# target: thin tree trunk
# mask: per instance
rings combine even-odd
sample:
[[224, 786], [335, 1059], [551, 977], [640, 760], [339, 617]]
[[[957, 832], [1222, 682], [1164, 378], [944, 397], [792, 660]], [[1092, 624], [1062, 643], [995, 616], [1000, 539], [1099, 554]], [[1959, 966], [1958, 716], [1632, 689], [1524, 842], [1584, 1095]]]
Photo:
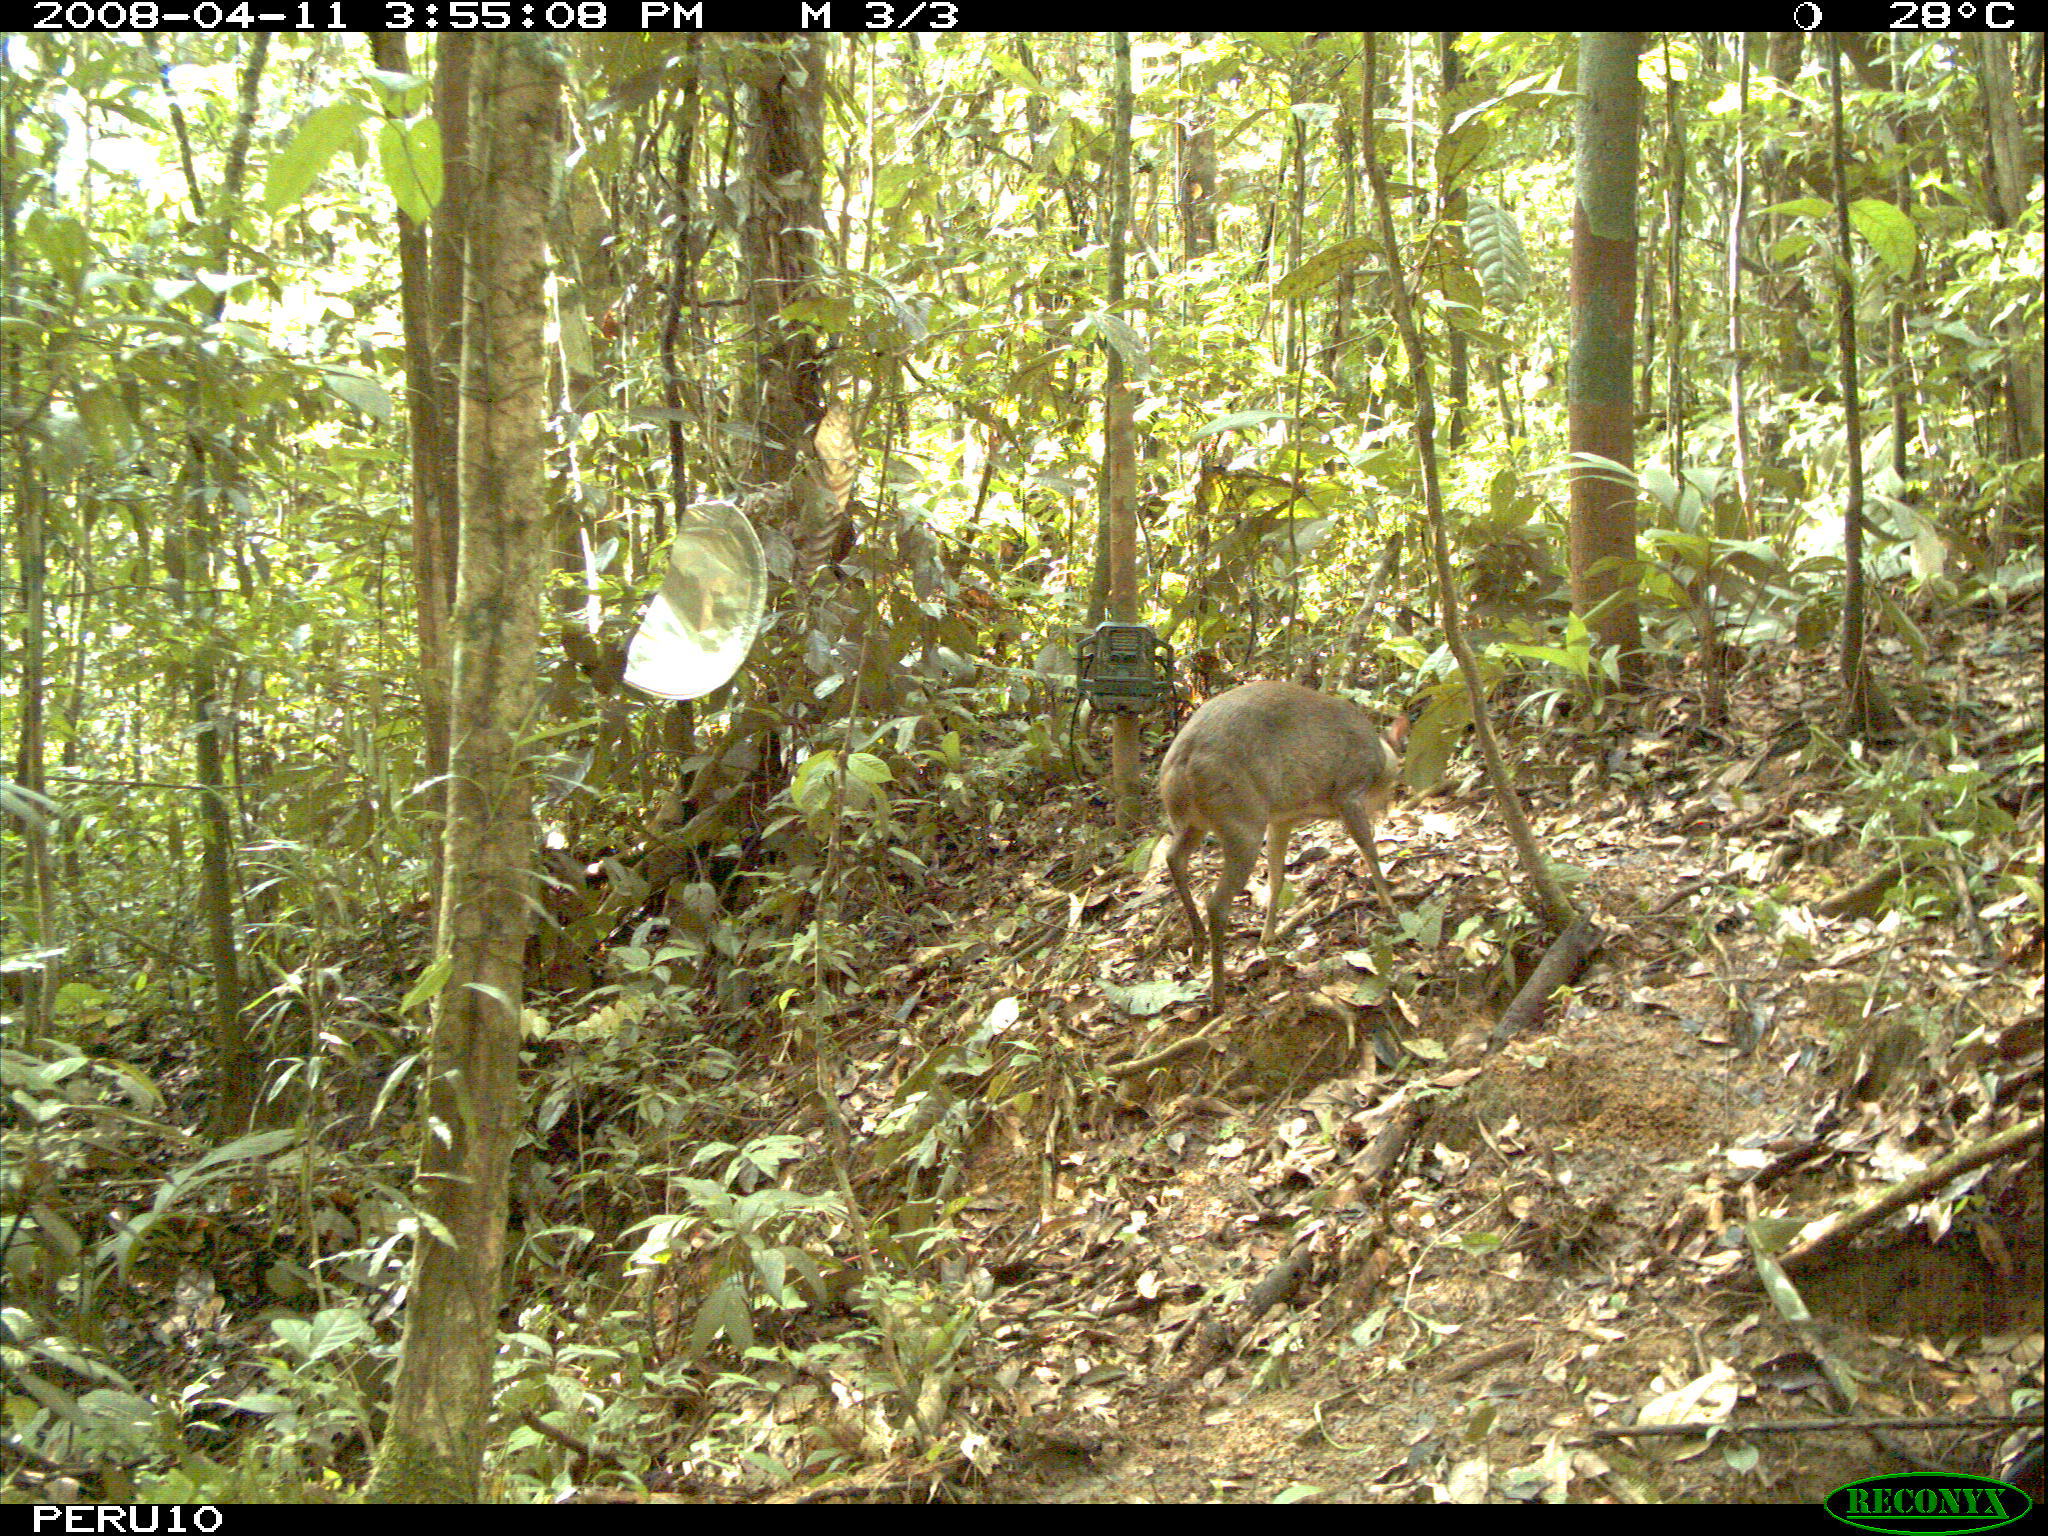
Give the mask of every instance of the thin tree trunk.
[[[438, 922], [449, 750], [448, 613], [455, 526], [455, 415], [447, 408], [453, 396], [443, 389], [437, 348], [450, 335], [436, 309], [427, 228], [401, 209], [396, 213], [411, 455], [411, 515], [419, 700], [424, 753], [425, 803], [436, 812], [430, 868], [430, 905]], [[380, 69], [402, 74], [410, 72], [404, 33], [371, 33], [372, 57]]]
[[[1638, 33], [1586, 33], [1580, 38], [1581, 101], [1571, 274], [1572, 352], [1570, 367], [1569, 440], [1573, 454], [1597, 454], [1629, 471], [1635, 466], [1631, 388], [1634, 346], [1635, 190], [1639, 157], [1640, 90], [1636, 66]], [[1639, 666], [1640, 635], [1630, 567], [1635, 559], [1635, 486], [1615, 480], [1613, 471], [1579, 467], [1572, 474], [1569, 555], [1574, 610], [1586, 619], [1603, 645], [1618, 649], [1626, 678]]]

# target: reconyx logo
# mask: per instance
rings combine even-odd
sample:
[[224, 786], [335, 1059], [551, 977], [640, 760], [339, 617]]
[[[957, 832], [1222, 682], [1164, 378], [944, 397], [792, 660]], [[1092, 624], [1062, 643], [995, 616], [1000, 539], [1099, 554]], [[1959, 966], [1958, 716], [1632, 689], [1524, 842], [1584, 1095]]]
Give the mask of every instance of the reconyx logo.
[[1867, 1531], [1886, 1533], [1939, 1533], [1944, 1536], [1991, 1530], [2022, 1518], [2032, 1505], [2027, 1495], [2009, 1484], [1965, 1475], [1908, 1474], [1868, 1478], [1841, 1486], [1826, 1498], [1825, 1509], [1843, 1522]]

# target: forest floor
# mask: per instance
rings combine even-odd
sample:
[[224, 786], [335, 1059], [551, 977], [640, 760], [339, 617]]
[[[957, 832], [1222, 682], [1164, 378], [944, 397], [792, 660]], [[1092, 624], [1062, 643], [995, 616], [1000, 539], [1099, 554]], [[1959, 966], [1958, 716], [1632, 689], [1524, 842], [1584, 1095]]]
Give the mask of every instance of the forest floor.
[[[1955, 860], [1906, 858], [1897, 884], [1827, 918], [1815, 906], [1864, 885], [1893, 855], [1862, 836], [1890, 807], [1946, 775], [1995, 807], [1976, 888], [2041, 864], [2043, 621], [2038, 593], [2015, 610], [1929, 618], [1929, 660], [1879, 659], [1917, 680], [1902, 708], [1920, 724], [1887, 754], [1897, 777], [1858, 789], [1805, 742], [1838, 689], [1828, 655], [1755, 656], [1735, 680], [1729, 728], [1705, 736], [1685, 694], [1620, 742], [1561, 731], [1520, 743], [1522, 784], [1550, 855], [1587, 872], [1575, 897], [1608, 935], [1604, 954], [1532, 1029], [1492, 1055], [1486, 1037], [1512, 986], [1544, 948], [1514, 893], [1524, 886], [1476, 770], [1386, 818], [1379, 849], [1404, 910], [1438, 905], [1391, 947], [1414, 988], [1387, 986], [1367, 941], [1384, 920], [1340, 826], [1296, 833], [1286, 958], [1260, 958], [1246, 902], [1234, 914], [1231, 999], [1209, 1030], [1201, 1014], [1207, 968], [1187, 959], [1179, 905], [1162, 873], [1136, 878], [1074, 824], [1090, 812], [1051, 791], [934, 902], [955, 917], [868, 989], [874, 1032], [845, 1083], [856, 1131], [871, 1132], [948, 1031], [1028, 1032], [1094, 1091], [1036, 1095], [986, 1117], [955, 1198], [966, 1255], [992, 1279], [975, 1360], [955, 1362], [956, 1408], [989, 1428], [985, 1498], [1052, 1501], [1818, 1500], [1844, 1480], [1931, 1467], [1994, 1474], [2008, 1428], [1602, 1437], [1633, 1424], [2002, 1417], [2042, 1386], [2042, 1211], [2039, 1138], [1913, 1200], [1847, 1252], [1796, 1277], [1816, 1321], [1796, 1326], [1760, 1286], [1744, 1224], [1780, 1214], [1794, 1226], [1861, 1201], [1962, 1147], [2042, 1113], [2043, 930], [2040, 898], [1959, 906]], [[801, 1497], [910, 1497], [941, 1482], [909, 1457]], [[1205, 1047], [1143, 1072], [1123, 1067], [1201, 1031]], [[1021, 897], [1045, 915], [1038, 933], [1016, 921]], [[1938, 726], [1956, 733], [1949, 761], [1930, 744]]]
[[[2039, 585], [2004, 606], [1919, 614], [1925, 656], [1880, 646], [1877, 661], [1913, 726], [1859, 767], [1834, 749], [1834, 664], [1820, 651], [1752, 655], [1732, 673], [1728, 724], [1705, 732], [1690, 690], [1649, 690], [1625, 728], [1506, 728], [1537, 833], [1606, 937], [1602, 954], [1503, 1050], [1487, 1049], [1495, 1018], [1548, 944], [1475, 768], [1388, 813], [1378, 843], [1402, 918], [1386, 917], [1338, 825], [1295, 834], [1287, 915], [1274, 953], [1255, 944], [1259, 883], [1233, 913], [1230, 999], [1213, 1020], [1169, 882], [1130, 867], [1137, 838], [1062, 783], [960, 830], [894, 909], [863, 914], [897, 961], [847, 985], [855, 1001], [831, 1022], [847, 1187], [873, 1240], [902, 1239], [887, 1270], [930, 1277], [849, 1304], [850, 1261], [828, 1308], [753, 1308], [768, 1353], [686, 1344], [740, 1246], [736, 1211], [686, 1222], [650, 1275], [548, 1255], [564, 1229], [588, 1227], [596, 1251], [632, 1249], [652, 1176], [712, 1176], [702, 1147], [789, 1137], [788, 1188], [828, 1190], [815, 1064], [767, 1000], [718, 983], [663, 1001], [664, 1032], [618, 1033], [619, 1006], [529, 997], [556, 1031], [529, 1056], [537, 1145], [515, 1170], [515, 1265], [505, 1319], [533, 1369], [508, 1375], [501, 1430], [567, 1465], [535, 1498], [1186, 1501], [1815, 1501], [1847, 1479], [1932, 1466], [1995, 1476], [2018, 1438], [1995, 1422], [2040, 1399], [2042, 1378], [2043, 620]], [[353, 1202], [406, 1176], [409, 1131], [368, 1110], [391, 1063], [362, 1063], [362, 1113], [321, 1133], [339, 1163], [266, 1220], [256, 1205], [160, 1233], [132, 1268], [130, 1378], [187, 1401], [230, 1401], [280, 1380], [264, 1318], [289, 1289], [295, 1245], [346, 1249]], [[1793, 1275], [1810, 1322], [1750, 1245], [1866, 1200], [2003, 1131], [2020, 1142], [1908, 1197], [1843, 1252]], [[386, 1019], [425, 954], [361, 958], [349, 994]], [[1770, 1424], [1777, 1432], [1614, 1436], [1647, 1424]], [[340, 1485], [355, 1482], [360, 1433], [329, 1428]], [[793, 1216], [774, 1242], [842, 1240]], [[149, 1064], [197, 1094], [193, 1061]], [[1941, 1417], [1941, 1429], [1834, 1427]], [[366, 1317], [390, 1328], [397, 1295]], [[951, 1234], [920, 1251], [919, 1225]]]

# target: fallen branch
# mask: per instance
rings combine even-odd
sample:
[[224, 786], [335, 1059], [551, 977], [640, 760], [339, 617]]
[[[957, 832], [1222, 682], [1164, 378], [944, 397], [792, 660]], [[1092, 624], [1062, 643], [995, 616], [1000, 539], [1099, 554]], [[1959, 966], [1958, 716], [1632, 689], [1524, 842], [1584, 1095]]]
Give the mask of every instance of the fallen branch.
[[1514, 1000], [1502, 1014], [1489, 1039], [1488, 1052], [1500, 1050], [1516, 1033], [1535, 1022], [1554, 989], [1572, 982], [1604, 942], [1604, 933], [1588, 919], [1581, 918], [1565, 930], [1551, 945]]
[[1173, 1042], [1148, 1055], [1106, 1065], [1104, 1069], [1105, 1077], [1119, 1081], [1166, 1064], [1212, 1043], [1212, 1035], [1217, 1025], [1217, 1020], [1195, 1034]]
[[[1291, 1298], [1307, 1276], [1314, 1252], [1313, 1234], [1294, 1244], [1278, 1263], [1253, 1285], [1229, 1315], [1212, 1319], [1203, 1329], [1190, 1374], [1197, 1374], [1229, 1349], [1273, 1307]], [[1394, 1170], [1424, 1120], [1423, 1111], [1412, 1103], [1402, 1103], [1357, 1162], [1358, 1185], [1365, 1188], [1383, 1181]]]
[[1825, 1220], [1813, 1235], [1798, 1242], [1776, 1257], [1787, 1273], [1814, 1268], [1845, 1246], [1853, 1237], [1898, 1210], [1934, 1192], [1964, 1173], [2017, 1152], [2042, 1139], [2043, 1119], [2038, 1116], [1945, 1156], [1920, 1173], [1893, 1184], [1857, 1209]]
[[1883, 894], [1900, 878], [1904, 865], [1894, 861], [1853, 887], [1815, 904], [1812, 909], [1817, 915], [1830, 918], [1874, 917]]

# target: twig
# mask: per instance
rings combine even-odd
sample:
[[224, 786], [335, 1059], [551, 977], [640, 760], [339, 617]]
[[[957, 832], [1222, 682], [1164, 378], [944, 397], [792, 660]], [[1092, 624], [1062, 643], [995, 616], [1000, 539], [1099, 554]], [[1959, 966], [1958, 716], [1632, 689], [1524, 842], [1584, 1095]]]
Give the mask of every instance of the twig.
[[1942, 1429], [2042, 1427], [2042, 1419], [1999, 1415], [1948, 1415], [1928, 1417], [1901, 1416], [1872, 1418], [1837, 1416], [1805, 1419], [1747, 1422], [1718, 1421], [1673, 1423], [1590, 1429], [1584, 1432], [1593, 1439], [1627, 1439], [1632, 1437], [1800, 1433], [1839, 1430], [1868, 1431], [1882, 1429]]

